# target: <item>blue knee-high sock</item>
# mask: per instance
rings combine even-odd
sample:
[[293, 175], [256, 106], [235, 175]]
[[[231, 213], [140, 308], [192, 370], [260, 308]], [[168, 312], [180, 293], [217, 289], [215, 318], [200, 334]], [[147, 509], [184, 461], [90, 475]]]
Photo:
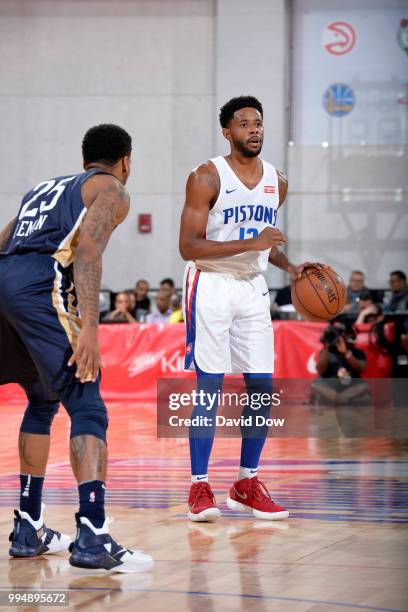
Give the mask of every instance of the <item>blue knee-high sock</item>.
[[[191, 468], [191, 472], [194, 477], [198, 475], [205, 476], [208, 472], [208, 465], [213, 443], [215, 432], [215, 419], [218, 403], [215, 403], [211, 410], [207, 410], [209, 403], [205, 398], [199, 405], [195, 407], [192, 413], [192, 418], [199, 416], [205, 416], [213, 419], [213, 425], [210, 427], [191, 426], [189, 432], [189, 437]], [[206, 373], [199, 369], [196, 363], [197, 381], [197, 392], [204, 391], [205, 393], [216, 394], [220, 393], [222, 389], [224, 374], [216, 374]]]
[[32, 519], [36, 521], [40, 518], [41, 512], [42, 490], [43, 489], [44, 477], [33, 476], [29, 474], [20, 474], [20, 510], [28, 513]]
[[[241, 455], [240, 460], [240, 467], [254, 470], [258, 467], [260, 458], [267, 436], [268, 427], [264, 426], [250, 429], [241, 429], [242, 433]], [[248, 394], [251, 398], [255, 394], [272, 394], [272, 374], [258, 374], [246, 373], [244, 376]], [[246, 407], [243, 414], [245, 416], [259, 414], [268, 417], [270, 408], [269, 405], [260, 409], [255, 412], [251, 408]]]
[[100, 528], [103, 526], [105, 519], [105, 511], [104, 507], [105, 497], [105, 487], [104, 482], [97, 480], [86, 481], [78, 485], [79, 497], [79, 515], [88, 518], [96, 528]]

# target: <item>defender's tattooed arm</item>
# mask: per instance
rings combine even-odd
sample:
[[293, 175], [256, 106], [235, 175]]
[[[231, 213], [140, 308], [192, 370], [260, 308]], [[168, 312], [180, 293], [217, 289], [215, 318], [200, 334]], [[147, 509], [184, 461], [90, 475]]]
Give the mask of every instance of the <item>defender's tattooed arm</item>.
[[111, 175], [98, 174], [92, 177], [84, 184], [82, 196], [84, 203], [88, 210], [80, 230], [78, 245], [76, 249], [74, 261], [74, 280], [81, 317], [82, 325], [76, 348], [68, 363], [72, 365], [76, 362], [77, 370], [76, 376], [84, 383], [89, 377], [96, 381], [101, 364], [97, 334], [99, 319], [99, 297], [102, 269], [102, 256], [113, 230], [126, 218], [129, 208], [129, 196], [125, 188], [116, 178]]

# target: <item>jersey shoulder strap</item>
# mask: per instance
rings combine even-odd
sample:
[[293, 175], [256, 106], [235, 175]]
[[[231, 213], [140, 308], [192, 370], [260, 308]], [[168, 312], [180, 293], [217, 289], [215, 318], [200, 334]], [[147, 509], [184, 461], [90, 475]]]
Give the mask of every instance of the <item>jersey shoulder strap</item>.
[[81, 186], [91, 177], [97, 174], [106, 174], [112, 176], [113, 176], [111, 173], [106, 170], [102, 168], [98, 168], [94, 167], [96, 168], [91, 168], [88, 170], [78, 175], [77, 179], [78, 181]]
[[220, 180], [222, 180], [224, 176], [227, 169], [225, 160], [222, 156], [218, 156], [214, 158], [211, 158], [209, 161], [213, 163], [217, 170], [220, 178]]

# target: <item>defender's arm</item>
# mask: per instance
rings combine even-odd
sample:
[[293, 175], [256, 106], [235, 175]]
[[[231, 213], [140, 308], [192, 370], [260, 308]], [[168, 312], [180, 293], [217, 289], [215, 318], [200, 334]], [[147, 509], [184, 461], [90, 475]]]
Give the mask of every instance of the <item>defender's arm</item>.
[[10, 237], [16, 222], [17, 218], [18, 217], [14, 217], [0, 232], [0, 252], [4, 249]]
[[84, 383], [89, 375], [96, 380], [100, 366], [99, 348], [97, 334], [99, 319], [99, 297], [102, 269], [102, 256], [113, 230], [126, 218], [129, 208], [129, 195], [121, 183], [115, 178], [109, 175], [95, 175], [84, 184], [82, 196], [85, 205], [88, 209], [80, 233], [74, 261], [74, 280], [82, 323], [82, 327], [76, 349], [67, 365], [77, 364], [77, 377]]

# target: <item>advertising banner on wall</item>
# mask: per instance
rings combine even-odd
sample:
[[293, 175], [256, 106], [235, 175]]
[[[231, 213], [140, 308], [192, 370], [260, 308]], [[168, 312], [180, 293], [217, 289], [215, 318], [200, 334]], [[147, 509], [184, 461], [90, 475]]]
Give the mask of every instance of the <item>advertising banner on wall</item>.
[[[126, 401], [144, 404], [156, 404], [157, 380], [186, 377], [194, 379], [194, 372], [184, 372], [185, 328], [182, 324], [171, 325], [165, 324], [115, 324], [111, 325], [101, 325], [99, 335], [103, 367], [101, 386], [104, 399], [108, 402], [122, 402]], [[320, 339], [326, 324], [290, 321], [275, 321], [274, 325], [275, 341], [275, 378], [314, 380], [317, 376], [316, 361], [322, 346]], [[367, 367], [364, 373], [365, 378], [388, 378], [391, 373], [391, 361], [389, 356], [380, 352], [369, 331], [370, 325], [360, 326], [357, 341], [358, 347], [363, 349], [367, 358]], [[0, 404], [17, 403], [25, 402], [22, 389], [16, 385], [2, 385], [0, 389]]]
[[292, 86], [292, 139], [296, 145], [311, 146], [327, 143], [331, 145], [394, 145], [406, 143], [408, 134], [407, 110], [408, 100], [408, 9], [387, 7], [387, 3], [366, 3], [366, 8], [342, 8], [335, 10], [324, 3], [297, 1], [294, 6], [292, 43], [293, 55], [291, 80]]

